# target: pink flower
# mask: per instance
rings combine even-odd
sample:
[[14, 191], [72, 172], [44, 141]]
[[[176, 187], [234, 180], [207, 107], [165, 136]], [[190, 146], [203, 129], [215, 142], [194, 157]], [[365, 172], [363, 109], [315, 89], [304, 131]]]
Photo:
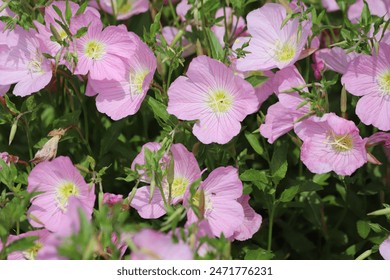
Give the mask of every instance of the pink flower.
[[316, 53], [319, 58], [325, 63], [326, 67], [333, 71], [343, 74], [347, 71], [349, 65], [352, 60], [359, 56], [359, 54], [355, 52], [351, 52], [347, 54], [345, 50], [341, 48], [337, 47], [333, 47], [335, 48], [327, 49], [322, 49], [317, 52]]
[[118, 195], [110, 193], [104, 193], [103, 195], [103, 199], [102, 203], [107, 205], [112, 206], [116, 204], [124, 202], [123, 201], [123, 197], [122, 195]]
[[[122, 76], [117, 78], [116, 80], [102, 79], [95, 79], [91, 78], [89, 81], [89, 85], [93, 92], [99, 93], [96, 98], [96, 104], [98, 111], [106, 114], [114, 120], [118, 120], [128, 116], [137, 113], [146, 95], [155, 72], [157, 63], [154, 55], [147, 45], [140, 40], [138, 36], [133, 33], [128, 33], [131, 40], [136, 48], [135, 54], [123, 60], [125, 64], [125, 70]], [[89, 92], [87, 95], [91, 95]]]
[[268, 3], [260, 8], [249, 13], [247, 17], [248, 26], [248, 30], [252, 37], [245, 51], [250, 52], [243, 58], [239, 59], [237, 66], [240, 71], [259, 70], [269, 70], [275, 68], [282, 69], [295, 63], [298, 59], [306, 43], [308, 37], [311, 31], [311, 21], [305, 21], [301, 23], [301, 32], [298, 32], [300, 24], [298, 18], [291, 19], [281, 29], [283, 21], [286, 17], [286, 10], [283, 5]]
[[390, 235], [387, 239], [382, 242], [379, 248], [379, 251], [382, 257], [386, 260], [390, 260]]
[[327, 12], [334, 12], [340, 10], [340, 8], [337, 3], [336, 0], [321, 0], [322, 2], [323, 7], [325, 8]]
[[52, 75], [51, 62], [41, 54], [39, 41], [35, 38], [36, 32], [32, 30], [26, 31], [17, 25], [14, 30], [4, 33], [3, 34], [8, 42], [9, 50], [0, 51], [0, 85], [7, 86], [16, 83], [13, 93], [18, 96], [27, 96], [44, 88], [51, 81]]
[[[170, 191], [170, 201], [169, 198], [169, 186], [167, 178], [163, 178], [162, 186], [164, 193], [165, 200], [172, 205], [179, 203], [183, 200], [183, 197], [193, 182], [201, 177], [201, 172], [197, 162], [193, 154], [188, 151], [182, 144], [172, 144], [170, 152], [172, 157], [171, 159], [163, 158], [162, 170], [167, 170], [170, 160], [173, 160], [174, 165], [173, 176], [173, 180]], [[136, 209], [141, 217], [147, 219], [160, 217], [166, 213], [164, 205], [164, 200], [160, 191], [157, 187], [154, 191], [152, 200], [150, 201], [151, 194], [150, 193], [150, 186], [145, 186], [138, 189], [131, 203], [131, 206]], [[136, 164], [144, 165], [146, 159], [142, 159], [137, 156], [132, 165], [132, 168]], [[160, 146], [155, 145], [155, 150], [159, 150]], [[138, 171], [143, 175], [146, 171]], [[147, 144], [144, 145], [143, 150], [145, 146], [153, 147]]]
[[133, 239], [134, 244], [137, 246], [138, 250], [131, 253], [131, 260], [189, 260], [193, 259], [193, 254], [189, 246], [182, 241], [180, 239], [178, 243], [173, 243], [171, 236], [166, 234], [149, 229], [143, 229], [134, 236]]
[[37, 239], [32, 247], [23, 251], [15, 251], [9, 254], [7, 258], [9, 260], [32, 260], [36, 259], [37, 254], [41, 249], [44, 245], [51, 234], [48, 230], [42, 229], [44, 230], [39, 230], [31, 231], [18, 235], [10, 235], [8, 239], [7, 245], [9, 246], [10, 245], [14, 242], [23, 238], [34, 236], [38, 237], [37, 238]]
[[[239, 36], [244, 36], [247, 34], [243, 32], [245, 28], [245, 23], [244, 19], [233, 14], [232, 8], [226, 6], [224, 14], [224, 8], [218, 9], [215, 16], [217, 18], [224, 17], [226, 12], [226, 22], [229, 29], [230, 26], [230, 30], [228, 30], [228, 43], [233, 41]], [[223, 19], [211, 28], [214, 33], [218, 39], [218, 40], [222, 46], [225, 46], [224, 38], [225, 34], [225, 20]]]
[[[45, 17], [44, 15], [45, 24], [41, 24], [39, 21], [34, 21], [34, 24], [38, 31], [37, 37], [40, 41], [43, 51], [55, 57], [61, 48], [60, 44], [56, 42], [51, 40], [50, 37], [53, 36], [52, 32], [50, 28], [51, 25], [57, 32], [59, 36], [62, 40], [66, 40], [70, 45], [70, 50], [74, 52], [73, 46], [73, 42], [71, 42], [69, 37], [65, 30], [60, 26], [57, 21], [63, 22], [62, 20], [55, 10], [53, 6], [56, 6], [62, 13], [62, 15], [65, 15], [66, 7], [66, 1], [56, 1], [52, 3], [52, 4], [45, 8]], [[80, 28], [89, 26], [89, 24], [96, 22], [100, 22], [100, 15], [98, 11], [93, 8], [87, 7], [83, 14], [76, 16], [76, 14], [79, 8], [79, 5], [69, 0], [69, 5], [72, 15], [70, 21], [70, 31], [72, 35], [75, 35]], [[66, 64], [65, 60], [63, 60], [64, 52], [63, 53], [60, 60], [60, 64]]]
[[365, 141], [360, 137], [358, 129], [354, 123], [339, 117], [332, 113], [329, 113], [320, 118], [318, 117], [311, 117], [297, 124], [294, 129], [296, 133], [303, 142], [301, 150], [301, 160], [311, 172], [319, 174], [326, 173], [332, 171], [339, 175], [348, 176], [353, 173], [367, 162], [367, 155], [365, 147]]
[[[204, 195], [203, 209], [199, 209], [203, 217], [209, 224], [210, 229], [213, 235], [219, 237], [222, 233], [227, 238], [232, 237], [236, 231], [241, 231], [240, 227], [244, 222], [244, 213], [243, 206], [236, 200], [242, 196], [243, 186], [238, 175], [238, 170], [230, 166], [228, 167], [220, 167], [212, 171], [206, 180], [201, 183], [192, 199], [192, 204], [197, 207], [201, 207], [202, 196]], [[190, 206], [190, 194], [187, 193], [184, 200], [184, 204], [187, 208], [187, 226], [200, 221]]]
[[86, 34], [82, 37], [76, 40], [76, 44], [78, 57], [78, 63], [74, 73], [83, 75], [90, 74], [90, 78], [96, 80], [113, 79], [118, 81], [122, 80], [126, 72], [126, 59], [133, 56], [135, 52], [136, 45], [127, 31], [126, 27], [122, 25], [118, 26], [109, 26], [102, 30], [102, 22], [97, 22], [90, 25]]
[[253, 235], [259, 230], [262, 223], [262, 216], [256, 213], [253, 208], [249, 205], [249, 201], [250, 197], [249, 195], [242, 195], [241, 197], [237, 199], [237, 203], [238, 201], [242, 206], [244, 210], [244, 220], [242, 224], [236, 229], [233, 236], [232, 235], [232, 239], [243, 241], [252, 238]]
[[[89, 4], [96, 8], [101, 8], [105, 12], [112, 15], [115, 13], [118, 20], [125, 20], [130, 18], [135, 15], [149, 11], [149, 0], [129, 0], [121, 1], [113, 0], [115, 1], [109, 0], [100, 0], [99, 3], [95, 0], [94, 0]], [[118, 1], [121, 4], [118, 7]]]
[[167, 111], [182, 120], [199, 120], [194, 126], [193, 133], [202, 143], [207, 144], [214, 142], [221, 144], [225, 144], [240, 132], [241, 126], [240, 122], [248, 115], [257, 111], [259, 104], [253, 88], [248, 82], [237, 76], [226, 66], [220, 62], [212, 59], [206, 56], [200, 56], [192, 60], [187, 72], [187, 77], [181, 76], [174, 81], [168, 90], [169, 101]]
[[[272, 144], [275, 141], [281, 136], [292, 130], [296, 121], [310, 112], [310, 104], [303, 104], [307, 101], [296, 92], [288, 93], [283, 93], [283, 91], [290, 90], [293, 88], [298, 87], [302, 88], [306, 83], [295, 66], [292, 66], [281, 70], [276, 73], [273, 79], [273, 87], [278, 96], [279, 101], [269, 107], [267, 113], [265, 121], [260, 127], [260, 132], [262, 136], [268, 139], [268, 142]], [[307, 91], [307, 88], [303, 88], [302, 91]]]
[[356, 96], [363, 96], [359, 100], [356, 107], [356, 113], [362, 122], [367, 125], [372, 125], [380, 129], [385, 131], [390, 129], [390, 55], [390, 45], [380, 43], [378, 53], [376, 53], [374, 49], [372, 56], [363, 55], [358, 57], [351, 62], [346, 72], [342, 78], [342, 82], [350, 93]]
[[75, 208], [75, 204], [79, 205], [85, 213], [87, 218], [91, 218], [92, 213], [95, 200], [94, 187], [87, 184], [79, 172], [74, 166], [69, 158], [61, 156], [51, 161], [42, 162], [35, 166], [28, 177], [28, 192], [41, 192], [30, 200], [32, 204], [28, 211], [29, 222], [35, 227], [44, 227], [53, 232], [65, 231], [64, 227], [68, 228], [74, 219], [72, 212], [68, 208]]

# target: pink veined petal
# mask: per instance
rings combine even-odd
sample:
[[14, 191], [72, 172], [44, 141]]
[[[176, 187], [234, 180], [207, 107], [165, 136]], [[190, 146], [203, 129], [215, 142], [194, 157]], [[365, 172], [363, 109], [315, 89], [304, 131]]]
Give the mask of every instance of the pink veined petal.
[[239, 198], [242, 194], [243, 187], [242, 183], [239, 178], [237, 169], [231, 166], [226, 167], [220, 167], [212, 171], [207, 178], [202, 184], [201, 186], [204, 190], [206, 195], [213, 194], [217, 197], [222, 197], [226, 199], [235, 199]]
[[179, 143], [177, 144], [173, 144], [171, 148], [171, 152], [174, 160], [174, 177], [182, 177], [186, 178], [189, 182], [189, 184], [201, 177], [201, 171], [199, 167], [198, 163], [193, 153], [189, 152], [183, 144]]
[[166, 212], [164, 205], [164, 202], [159, 189], [156, 186], [153, 196], [152, 200], [149, 204], [150, 196], [150, 186], [146, 186], [138, 189], [130, 205], [139, 212], [138, 213], [142, 218], [147, 219], [155, 219], [163, 216]]
[[350, 62], [346, 72], [342, 77], [341, 81], [349, 92], [354, 95], [359, 96], [374, 94], [378, 93], [378, 84], [375, 79], [378, 72], [375, 65], [374, 58], [367, 56], [359, 56]]
[[[172, 114], [183, 120], [195, 120], [210, 110], [205, 106], [206, 100], [204, 92], [199, 88], [194, 86], [190, 79], [183, 76], [180, 76], [172, 83], [169, 89], [169, 100], [167, 109], [168, 113]], [[186, 94], [183, 94], [183, 89], [186, 89]]]
[[389, 96], [381, 96], [377, 94], [369, 94], [371, 95], [366, 95], [361, 98], [358, 102], [356, 108], [356, 113], [359, 117], [362, 122], [367, 125], [373, 125], [381, 130], [386, 131], [390, 130], [390, 101]]
[[31, 74], [31, 76], [25, 78], [17, 83], [13, 91], [13, 94], [17, 96], [26, 96], [36, 92], [42, 89], [47, 85], [49, 84], [52, 78], [52, 74], [51, 72], [47, 72], [43, 74], [37, 73]]
[[241, 204], [234, 200], [229, 200], [228, 198], [222, 197], [220, 198], [213, 199], [212, 204], [213, 209], [207, 217], [211, 230], [215, 237], [219, 237], [223, 233], [226, 238], [230, 238], [234, 233], [236, 229], [238, 229], [244, 220], [244, 213], [243, 208]]
[[119, 120], [128, 116], [137, 113], [147, 93], [134, 95], [127, 94], [123, 94], [118, 87], [118, 90], [112, 92], [108, 94], [99, 94], [96, 99], [96, 104], [98, 111], [107, 114], [111, 119], [115, 120]]
[[[303, 88], [301, 87], [307, 84], [295, 66], [291, 66], [289, 67], [288, 67], [278, 71], [273, 78], [273, 86], [276, 93], [277, 94], [283, 93], [285, 91], [290, 90], [293, 88]], [[308, 91], [306, 87], [301, 90], [306, 91]], [[301, 97], [302, 101], [304, 100]]]
[[236, 239], [241, 241], [249, 239], [259, 230], [262, 223], [262, 216], [256, 213], [253, 208], [249, 205], [249, 199], [250, 199], [249, 195], [244, 195], [237, 199], [237, 200], [242, 206], [244, 210], [244, 220], [242, 224], [236, 230], [232, 238]]
[[241, 125], [239, 121], [235, 120], [227, 115], [220, 115], [216, 116], [210, 113], [204, 116], [203, 116], [201, 120], [194, 125], [193, 130], [194, 135], [204, 144], [209, 144], [214, 142], [220, 144], [225, 144], [229, 142], [232, 138], [239, 134], [241, 129]]
[[359, 56], [359, 54], [355, 52], [352, 52], [348, 54], [343, 49], [338, 47], [335, 47], [331, 49], [322, 49], [317, 52], [318, 57], [323, 60], [325, 64], [330, 70], [343, 74], [347, 71], [349, 63], [355, 58]]

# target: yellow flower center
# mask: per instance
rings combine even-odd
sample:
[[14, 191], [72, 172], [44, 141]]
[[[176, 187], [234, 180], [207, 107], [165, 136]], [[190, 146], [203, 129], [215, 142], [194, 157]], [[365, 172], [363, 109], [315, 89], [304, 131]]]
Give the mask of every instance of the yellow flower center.
[[89, 58], [94, 60], [98, 60], [102, 59], [106, 52], [106, 48], [105, 44], [102, 43], [95, 40], [90, 40], [85, 44], [84, 51], [85, 55]]
[[207, 102], [208, 105], [214, 113], [224, 113], [231, 109], [232, 107], [233, 101], [233, 97], [227, 91], [223, 90], [216, 90], [209, 95]]
[[276, 59], [281, 62], [286, 62], [291, 60], [295, 55], [296, 51], [294, 47], [289, 43], [287, 42], [282, 45], [278, 44], [277, 43], [276, 52], [275, 50]]
[[28, 249], [27, 250], [23, 252], [24, 258], [28, 260], [35, 260], [36, 256], [38, 252], [43, 246], [44, 245], [40, 242], [35, 242], [35, 244], [32, 248]]
[[332, 132], [328, 137], [329, 141], [328, 144], [330, 144], [333, 150], [337, 152], [346, 152], [351, 150], [352, 148], [353, 150], [353, 139], [351, 135], [347, 133], [348, 134], [340, 135], [334, 134], [334, 132]]
[[56, 197], [58, 203], [60, 208], [63, 210], [66, 210], [67, 205], [69, 197], [72, 196], [76, 196], [79, 194], [79, 190], [77, 186], [74, 183], [70, 182], [64, 182], [57, 188]]
[[130, 81], [130, 90], [131, 94], [135, 95], [142, 94], [143, 92], [143, 83], [145, 79], [149, 72], [149, 71], [145, 69], [143, 70], [139, 70], [135, 72], [130, 73], [129, 79]]
[[122, 5], [119, 6], [118, 10], [118, 14], [124, 14], [128, 12], [132, 9], [133, 5], [132, 0], [128, 0], [123, 2]]
[[383, 95], [390, 95], [390, 70], [389, 70], [379, 76], [378, 80], [379, 86], [381, 90]]
[[174, 178], [174, 180], [171, 187], [171, 195], [173, 198], [180, 197], [184, 194], [189, 182], [188, 181], [186, 178], [182, 177], [177, 177], [179, 178]]

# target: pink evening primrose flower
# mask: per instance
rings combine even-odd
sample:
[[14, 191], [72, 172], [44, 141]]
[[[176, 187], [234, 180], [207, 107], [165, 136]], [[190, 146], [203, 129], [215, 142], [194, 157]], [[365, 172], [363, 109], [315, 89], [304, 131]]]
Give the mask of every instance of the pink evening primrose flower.
[[64, 227], [68, 228], [72, 221], [72, 211], [67, 211], [76, 204], [81, 206], [87, 218], [91, 218], [92, 213], [95, 200], [94, 187], [87, 184], [79, 172], [68, 157], [61, 156], [51, 161], [42, 162], [35, 166], [28, 177], [28, 192], [36, 192], [40, 193], [31, 199], [31, 206], [28, 211], [29, 220], [31, 225], [35, 227], [44, 227], [53, 232], [60, 232], [65, 230]]
[[386, 260], [390, 260], [390, 235], [387, 239], [382, 242], [379, 248], [379, 251], [382, 257]]
[[244, 220], [242, 224], [236, 229], [233, 236], [232, 235], [232, 239], [243, 241], [252, 238], [253, 235], [259, 230], [262, 223], [262, 216], [256, 213], [253, 208], [249, 205], [249, 201], [250, 197], [249, 195], [242, 195], [241, 197], [236, 200], [242, 205], [244, 212]]
[[[268, 70], [276, 68], [282, 69], [293, 64], [299, 59], [300, 55], [304, 48], [311, 30], [312, 21], [306, 21], [299, 23], [299, 18], [290, 19], [282, 28], [282, 24], [286, 17], [286, 11], [285, 7], [279, 4], [268, 3], [260, 8], [249, 13], [247, 17], [247, 24], [249, 33], [252, 37], [245, 51], [249, 52], [245, 57], [238, 60], [237, 67], [240, 71], [259, 70]], [[301, 32], [299, 32], [299, 24], [301, 24]]]
[[332, 12], [339, 11], [340, 9], [340, 8], [337, 3], [336, 0], [321, 0], [323, 6], [326, 10], [328, 12]]
[[[220, 167], [212, 171], [206, 180], [201, 183], [192, 199], [192, 204], [197, 207], [201, 207], [201, 201], [203, 200], [203, 209], [199, 209], [203, 217], [209, 224], [211, 232], [214, 236], [219, 237], [222, 233], [227, 238], [231, 238], [237, 231], [241, 232], [241, 226], [243, 225], [245, 217], [243, 206], [237, 200], [242, 196], [243, 186], [239, 178], [237, 169], [233, 167], [229, 166], [227, 167]], [[200, 221], [190, 206], [190, 195], [188, 191], [184, 199], [184, 204], [187, 208], [187, 226]], [[204, 200], [200, 197], [204, 195]]]
[[100, 0], [98, 1], [94, 0], [89, 4], [96, 8], [101, 8], [105, 12], [112, 15], [115, 13], [117, 20], [125, 20], [131, 18], [132, 16], [146, 12], [149, 10], [149, 0], [126, 0], [122, 1], [114, 0], [115, 1], [109, 0]]
[[326, 173], [332, 171], [339, 175], [345, 176], [349, 176], [362, 166], [367, 162], [367, 155], [365, 147], [365, 141], [360, 137], [358, 129], [354, 123], [339, 117], [333, 113], [329, 113], [321, 117], [311, 117], [297, 124], [294, 129], [296, 133], [303, 142], [301, 150], [301, 160], [311, 172], [319, 174]]
[[[56, 6], [65, 16], [66, 6], [66, 1], [56, 1], [52, 3], [52, 4], [45, 8], [45, 13], [44, 17], [45, 23], [44, 25], [37, 21], [34, 21], [34, 24], [38, 31], [37, 37], [40, 41], [45, 52], [46, 52], [55, 57], [61, 48], [60, 44], [56, 42], [51, 40], [50, 37], [53, 36], [50, 26], [52, 26], [57, 32], [60, 38], [63, 40], [69, 39], [68, 35], [64, 29], [59, 25], [57, 21], [63, 22], [62, 20], [55, 10], [53, 6]], [[71, 1], [69, 1], [70, 10], [72, 15], [70, 21], [70, 31], [72, 35], [76, 34], [78, 29], [82, 27], [88, 27], [92, 23], [96, 21], [100, 21], [100, 14], [95, 8], [87, 7], [83, 14], [75, 16], [79, 8], [79, 5]], [[68, 41], [70, 48], [73, 52], [73, 43]], [[61, 57], [60, 63], [64, 64], [63, 57]], [[75, 24], [77, 21], [78, 23], [83, 20], [83, 24]]]
[[125, 76], [126, 68], [126, 60], [133, 56], [136, 46], [124, 25], [116, 26], [109, 26], [102, 30], [103, 27], [101, 22], [95, 22], [90, 25], [86, 34], [76, 40], [76, 45], [78, 57], [78, 62], [74, 73], [84, 75], [89, 74], [92, 79], [97, 80], [112, 79], [120, 81]]
[[193, 254], [189, 246], [179, 239], [179, 243], [174, 243], [171, 236], [166, 234], [149, 229], [144, 229], [139, 232], [133, 237], [133, 241], [137, 248], [137, 250], [132, 252], [130, 258], [133, 260], [189, 260], [193, 259]]
[[316, 52], [317, 56], [324, 62], [326, 67], [331, 70], [337, 72], [341, 74], [343, 74], [346, 72], [350, 62], [354, 59], [359, 56], [359, 54], [355, 52], [351, 52], [347, 54], [345, 50], [339, 47], [334, 47], [330, 49], [322, 49]]
[[109, 206], [114, 206], [115, 204], [122, 203], [123, 201], [123, 195], [119, 195], [110, 193], [104, 193], [103, 195], [103, 199], [102, 204], [107, 204]]
[[51, 232], [45, 229], [41, 230], [30, 231], [19, 235], [10, 235], [8, 239], [7, 244], [8, 246], [12, 244], [14, 242], [21, 239], [34, 236], [38, 239], [34, 241], [34, 245], [31, 247], [22, 251], [14, 251], [8, 255], [7, 259], [10, 260], [35, 260], [37, 256], [37, 254], [45, 244], [47, 240], [50, 236]]
[[0, 85], [7, 86], [16, 83], [12, 94], [19, 96], [26, 96], [36, 92], [48, 85], [52, 78], [52, 66], [49, 60], [42, 55], [39, 42], [36, 38], [36, 32], [33, 30], [27, 31], [16, 25], [16, 28], [12, 31], [7, 32], [5, 40], [9, 40], [9, 44], [14, 46], [7, 50], [0, 51]]
[[181, 76], [174, 81], [168, 90], [169, 101], [167, 111], [182, 120], [198, 120], [193, 129], [194, 134], [203, 144], [209, 144], [213, 142], [221, 144], [225, 144], [240, 132], [241, 126], [240, 122], [248, 115], [256, 112], [259, 106], [259, 102], [250, 83], [235, 75], [232, 70], [219, 61], [210, 58], [206, 56], [200, 56], [193, 59], [189, 66], [187, 73], [187, 77]]
[[[174, 163], [173, 180], [170, 191], [171, 199], [169, 201], [169, 186], [167, 178], [163, 178], [162, 186], [164, 193], [165, 200], [174, 205], [181, 202], [185, 194], [193, 182], [201, 177], [201, 172], [194, 155], [186, 149], [184, 145], [179, 143], [171, 145], [171, 159]], [[145, 186], [138, 189], [131, 203], [131, 206], [136, 209], [141, 217], [147, 219], [158, 218], [165, 214], [164, 200], [160, 190], [156, 187], [154, 191], [152, 200], [150, 202], [150, 186]], [[132, 165], [133, 170], [136, 164], [141, 165], [145, 164], [145, 158], [141, 158], [137, 156]], [[153, 143], [148, 143], [143, 146], [148, 148], [152, 147], [156, 151], [161, 148], [157, 142], [152, 146]], [[164, 158], [164, 163], [161, 165], [164, 170], [168, 167], [170, 159]], [[145, 170], [139, 170], [139, 174], [144, 174]]]
[[356, 107], [356, 113], [362, 122], [367, 125], [372, 125], [384, 131], [390, 130], [390, 49], [390, 45], [380, 43], [378, 53], [373, 50], [372, 56], [363, 55], [356, 58], [350, 63], [346, 72], [343, 76], [341, 81], [345, 86], [348, 92], [356, 96], [363, 96], [359, 100]]
[[[217, 18], [224, 17], [226, 12], [226, 22], [229, 29], [228, 32], [228, 43], [232, 42], [239, 36], [244, 36], [247, 34], [243, 32], [245, 28], [245, 22], [242, 17], [238, 17], [233, 14], [233, 10], [229, 7], [225, 7], [225, 8], [221, 8], [217, 10], [215, 17]], [[225, 45], [224, 38], [226, 29], [225, 26], [225, 20], [223, 19], [211, 28], [221, 45], [223, 46]], [[224, 10], [225, 9], [225, 13]]]
[[[279, 101], [268, 108], [265, 121], [260, 127], [260, 134], [267, 139], [270, 144], [274, 143], [278, 138], [292, 130], [296, 121], [310, 112], [310, 104], [302, 104], [306, 101], [297, 92], [287, 93], [283, 93], [283, 91], [290, 90], [295, 87], [301, 87], [306, 84], [303, 78], [294, 65], [281, 70], [276, 73], [273, 79], [273, 85], [274, 89], [277, 94]], [[303, 88], [302, 91], [307, 91], [307, 88]]]
[[[136, 48], [134, 55], [122, 60], [125, 64], [125, 70], [121, 77], [114, 80], [112, 79], [95, 79], [91, 77], [88, 83], [93, 92], [98, 93], [96, 100], [96, 104], [98, 111], [107, 114], [112, 120], [118, 120], [137, 113], [146, 95], [155, 72], [157, 65], [156, 59], [153, 53], [145, 43], [143, 43], [139, 37], [133, 33], [129, 33], [128, 35]], [[87, 95], [91, 95], [90, 93], [86, 93]]]

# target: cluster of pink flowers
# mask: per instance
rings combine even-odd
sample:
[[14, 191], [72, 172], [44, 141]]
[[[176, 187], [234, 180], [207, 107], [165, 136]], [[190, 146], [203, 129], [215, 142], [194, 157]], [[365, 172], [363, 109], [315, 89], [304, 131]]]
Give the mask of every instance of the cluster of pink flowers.
[[[148, 143], [143, 146], [140, 154], [138, 154], [132, 164], [132, 168], [140, 174], [141, 180], [149, 184], [138, 189], [130, 205], [136, 209], [141, 217], [147, 219], [159, 218], [166, 213], [166, 207], [163, 203], [174, 204], [182, 203], [187, 209], [187, 227], [193, 223], [197, 223], [203, 227], [209, 228], [212, 235], [218, 237], [223, 233], [225, 237], [238, 240], [245, 240], [250, 238], [259, 230], [262, 220], [261, 216], [254, 211], [250, 206], [248, 202], [250, 196], [242, 194], [243, 186], [238, 176], [238, 170], [232, 167], [221, 167], [216, 169], [211, 172], [206, 180], [202, 181], [196, 190], [195, 194], [191, 195], [191, 185], [201, 178], [201, 171], [193, 154], [186, 149], [182, 144], [172, 144], [169, 154], [164, 155], [160, 161], [160, 165], [165, 172], [172, 161], [174, 165], [173, 179], [170, 185], [166, 176], [163, 178], [161, 189], [155, 187], [152, 195], [150, 186], [153, 180], [153, 170], [147, 170], [144, 168], [146, 160], [145, 157], [145, 149], [156, 152], [162, 147], [159, 143]], [[200, 207], [201, 217], [197, 217], [193, 211], [193, 207]], [[204, 206], [200, 205], [200, 200], [204, 201]], [[149, 176], [152, 171], [152, 178]]]
[[[60, 23], [64, 19], [56, 12], [60, 10], [64, 16], [66, 9], [66, 1], [58, 1], [53, 3], [45, 9], [44, 24], [34, 21], [37, 31], [31, 29], [27, 31], [18, 26], [13, 30], [0, 31], [0, 58], [0, 93], [4, 94], [12, 84], [16, 84], [12, 93], [19, 96], [26, 96], [45, 88], [52, 80], [55, 69], [55, 57], [59, 65], [64, 65], [75, 75], [83, 75], [88, 77], [87, 96], [97, 95], [96, 102], [98, 110], [116, 120], [135, 114], [139, 109], [151, 82], [156, 68], [156, 60], [153, 53], [141, 40], [136, 34], [129, 32], [124, 25], [103, 27], [99, 12], [91, 6], [82, 13], [78, 15], [79, 5], [69, 1], [71, 13], [71, 20]], [[100, 1], [103, 9], [109, 1]], [[57, 41], [53, 41], [53, 28], [55, 32]], [[145, 1], [139, 1], [141, 5], [145, 8]], [[133, 1], [127, 1], [130, 8]], [[1, 23], [0, 28], [4, 29], [5, 24]], [[86, 29], [85, 34], [78, 34]], [[140, 10], [134, 6], [134, 10]], [[49, 54], [51, 58], [43, 54]]]
[[[390, 100], [390, 36], [386, 35], [370, 55], [346, 51], [339, 47], [320, 49], [315, 54], [315, 77], [320, 80], [322, 72], [330, 70], [342, 74], [341, 83], [349, 93], [360, 98], [356, 106], [356, 114], [364, 125], [371, 125], [383, 131], [363, 139], [356, 124], [331, 112], [317, 110], [308, 96], [310, 87], [294, 64], [320, 47], [318, 37], [309, 47], [308, 40], [312, 35], [312, 22], [309, 15], [303, 20], [295, 16], [286, 21], [289, 11], [281, 4], [268, 3], [246, 15], [246, 20], [234, 15], [232, 8], [220, 9], [216, 12], [216, 18], [226, 16], [228, 22], [219, 22], [211, 29], [220, 44], [237, 49], [245, 45], [246, 56], [231, 55], [229, 65], [205, 55], [200, 55], [192, 59], [185, 73], [172, 82], [166, 92], [168, 99], [167, 112], [182, 121], [191, 121], [193, 135], [203, 144], [226, 144], [240, 134], [243, 122], [247, 116], [258, 112], [262, 104], [274, 93], [278, 101], [268, 107], [264, 122], [259, 127], [260, 134], [271, 144], [284, 135], [294, 132], [301, 144], [300, 158], [307, 169], [316, 174], [331, 172], [347, 177], [368, 162], [379, 163], [368, 151], [370, 146], [382, 144], [388, 153], [390, 146]], [[79, 12], [80, 6], [74, 2], [56, 1], [45, 8], [44, 23], [34, 21], [35, 29], [26, 30], [19, 26], [9, 31], [0, 21], [0, 97], [10, 91], [17, 96], [27, 96], [48, 87], [60, 66], [86, 82], [85, 95], [95, 97], [97, 110], [116, 121], [137, 113], [151, 85], [158, 65], [153, 51], [134, 33], [128, 31], [125, 25], [104, 27], [98, 10], [111, 14], [121, 21], [149, 10], [149, 0], [126, 0], [118, 7], [117, 1], [93, 1], [84, 11]], [[189, 231], [194, 224], [198, 229], [197, 236], [224, 237], [230, 240], [248, 240], [258, 231], [263, 219], [249, 204], [250, 195], [244, 194], [237, 168], [230, 166], [217, 168], [209, 173], [206, 179], [202, 180], [202, 172], [194, 155], [183, 144], [177, 143], [171, 145], [159, 162], [164, 177], [157, 181], [154, 170], [147, 169], [146, 153], [159, 151], [163, 146], [155, 141], [144, 145], [131, 166], [145, 185], [137, 189], [129, 204], [143, 219], [157, 219], [166, 214], [169, 207], [182, 204], [187, 214], [185, 230]], [[68, 157], [59, 156], [51, 161], [44, 161], [35, 166], [29, 174], [27, 191], [35, 194], [27, 213], [28, 221], [35, 230], [19, 235], [9, 237], [8, 244], [28, 236], [36, 236], [35, 246], [29, 250], [10, 254], [9, 259], [60, 258], [55, 250], [64, 238], [78, 232], [80, 227], [80, 213], [91, 221], [96, 197], [94, 185], [87, 183]], [[167, 234], [148, 229], [121, 238], [113, 236], [121, 249], [127, 248], [125, 239], [130, 237], [136, 248], [131, 255], [131, 259], [192, 259], [195, 251], [183, 240], [173, 243], [174, 231]], [[371, 14], [388, 18], [390, 11], [389, 1], [366, 0]], [[364, 5], [363, 0], [357, 0], [348, 11], [349, 20], [357, 22]], [[192, 6], [185, 0], [176, 6], [179, 20], [184, 23]], [[170, 45], [179, 31], [176, 27], [165, 26], [160, 33]], [[111, 206], [123, 203], [123, 196], [105, 193], [102, 203]], [[181, 40], [184, 49], [182, 57], [194, 55], [195, 48], [184, 36]], [[259, 73], [268, 80], [255, 87], [245, 79]], [[340, 10], [335, 0], [322, 0], [323, 6], [330, 12]], [[390, 258], [388, 238], [379, 248], [384, 258]], [[293, 1], [288, 10], [303, 11], [307, 8]], [[66, 14], [68, 2], [72, 16], [66, 19], [58, 13]], [[1, 153], [1, 159], [10, 164], [9, 154]], [[1, 15], [12, 15], [12, 11], [5, 9]], [[192, 32], [192, 26], [186, 26], [185, 31]], [[173, 174], [169, 174], [173, 161]], [[192, 187], [199, 180], [199, 185]]]

